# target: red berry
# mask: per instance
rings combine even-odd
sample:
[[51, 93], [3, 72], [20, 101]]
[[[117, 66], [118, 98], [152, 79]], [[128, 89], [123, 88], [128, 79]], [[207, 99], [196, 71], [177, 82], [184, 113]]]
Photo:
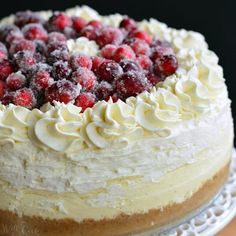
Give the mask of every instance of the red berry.
[[149, 55], [150, 53], [150, 49], [149, 45], [145, 42], [140, 40], [138, 40], [134, 41], [134, 42], [130, 44], [131, 48], [132, 48], [136, 55]]
[[96, 82], [96, 77], [92, 71], [86, 68], [80, 67], [82, 68], [78, 68], [75, 72], [73, 72], [71, 79], [74, 82], [81, 85], [83, 90], [88, 91], [90, 91], [94, 89]]
[[119, 99], [119, 97], [117, 93], [114, 93], [114, 94], [110, 96], [105, 100], [108, 101], [111, 99], [112, 99], [113, 103], [117, 102]]
[[36, 47], [34, 42], [31, 41], [26, 39], [22, 39], [14, 41], [12, 45], [10, 46], [10, 50], [9, 50], [12, 55], [13, 55], [18, 52], [21, 51], [26, 51], [35, 52]]
[[78, 37], [78, 33], [71, 27], [66, 27], [63, 31], [63, 32], [67, 39], [76, 39]]
[[98, 28], [92, 26], [92, 25], [89, 25], [85, 26], [82, 30], [80, 34], [81, 34], [81, 36], [88, 38], [90, 40], [95, 40], [97, 38], [99, 30]]
[[53, 30], [54, 31], [58, 31], [56, 30], [62, 31], [67, 27], [71, 27], [73, 23], [71, 18], [64, 13], [62, 12], [55, 12], [50, 18], [48, 22], [49, 24], [49, 28]]
[[153, 65], [153, 64], [152, 60], [147, 56], [145, 55], [141, 55], [137, 57], [137, 61], [139, 64], [143, 69], [144, 70], [150, 70]]
[[172, 48], [168, 47], [166, 47], [156, 46], [156, 47], [152, 49], [151, 58], [154, 63], [157, 59], [158, 59], [165, 55], [173, 55], [174, 53]]
[[65, 35], [59, 32], [52, 32], [48, 34], [48, 37], [47, 42], [51, 44], [56, 43], [54, 42], [59, 42], [66, 43], [67, 39], [66, 39]]
[[59, 41], [51, 41], [53, 42], [49, 42], [47, 45], [47, 53], [48, 55], [52, 52], [56, 50], [63, 50], [68, 51], [68, 48], [65, 42]]
[[80, 67], [84, 67], [90, 69], [92, 68], [92, 60], [86, 55], [78, 53], [77, 53], [73, 55], [72, 55], [70, 60], [70, 64], [73, 70], [75, 70]]
[[39, 91], [43, 89], [43, 90], [49, 87], [54, 81], [52, 77], [50, 76], [49, 72], [42, 70], [43, 71], [39, 71], [35, 73], [31, 79], [30, 84], [30, 88], [32, 88], [34, 90]]
[[120, 27], [125, 29], [129, 32], [134, 30], [137, 29], [137, 25], [136, 22], [132, 19], [128, 17], [125, 17], [120, 23]]
[[56, 62], [61, 60], [62, 61], [68, 61], [69, 59], [69, 54], [68, 50], [63, 50], [57, 49], [53, 51], [48, 55], [47, 60], [47, 62], [52, 65]]
[[36, 103], [36, 101], [33, 93], [31, 89], [27, 88], [23, 88], [21, 89], [16, 91], [14, 97], [13, 103], [18, 106], [22, 106], [30, 109], [34, 107]]
[[8, 58], [8, 54], [6, 46], [2, 43], [0, 41], [0, 61], [4, 59], [7, 59]]
[[0, 27], [0, 41], [4, 42], [5, 41], [7, 36], [10, 34], [12, 33], [10, 32], [16, 33], [17, 31], [17, 33], [21, 32], [19, 28], [15, 25], [4, 25]]
[[6, 85], [4, 81], [0, 80], [0, 99], [2, 99], [6, 91]]
[[24, 35], [25, 38], [31, 40], [40, 39], [38, 40], [46, 41], [47, 37], [47, 33], [45, 29], [43, 28], [41, 24], [33, 23], [29, 24], [28, 24], [23, 27], [22, 31]]
[[98, 29], [102, 27], [102, 23], [100, 21], [96, 20], [93, 20], [89, 21], [87, 25], [90, 26], [94, 27]]
[[154, 69], [156, 74], [161, 75], [167, 76], [172, 75], [176, 71], [178, 67], [178, 63], [177, 58], [173, 55], [164, 55], [164, 56], [157, 60], [156, 59], [156, 64], [154, 65]]
[[85, 111], [86, 108], [93, 107], [96, 101], [96, 97], [92, 93], [88, 93], [84, 92], [82, 93], [77, 97], [75, 101], [75, 105], [82, 108], [82, 111]]
[[20, 27], [22, 27], [27, 24], [32, 23], [42, 23], [43, 21], [40, 15], [40, 14], [34, 12], [28, 11], [22, 11], [24, 12], [20, 12], [16, 13], [15, 18], [15, 25], [16, 25]]
[[129, 60], [125, 59], [120, 62], [120, 66], [121, 66], [124, 72], [135, 71], [141, 71], [142, 68], [140, 66], [136, 61], [132, 60]]
[[117, 48], [117, 46], [110, 44], [108, 44], [102, 48], [101, 52], [101, 56], [108, 59], [112, 59]]
[[95, 93], [96, 97], [100, 100], [106, 100], [108, 99], [111, 94], [112, 96], [113, 90], [113, 88], [111, 84], [105, 81], [101, 81], [97, 86], [95, 89]]
[[152, 40], [152, 38], [149, 34], [144, 31], [140, 31], [139, 30], [132, 32], [131, 37], [133, 37], [137, 39], [141, 40], [147, 43], [147, 44], [151, 44]]
[[6, 84], [9, 89], [12, 90], [17, 90], [24, 87], [26, 84], [26, 78], [19, 70], [17, 73], [13, 73], [8, 76], [6, 80]]
[[157, 75], [153, 74], [155, 73], [151, 73], [147, 75], [147, 78], [150, 83], [154, 86], [161, 81], [161, 77]]
[[81, 17], [74, 17], [72, 18], [73, 24], [73, 26], [75, 30], [79, 33], [86, 25], [87, 24], [85, 20]]
[[69, 66], [68, 62], [61, 61], [57, 61], [59, 62], [54, 63], [53, 68], [52, 74], [53, 72], [53, 77], [58, 79], [60, 80], [64, 79], [68, 79], [70, 76], [72, 71], [70, 67]]
[[92, 57], [92, 68], [93, 72], [97, 73], [97, 71], [100, 65], [101, 65], [103, 61], [104, 61], [106, 60], [102, 57], [101, 57], [96, 56]]
[[114, 57], [113, 57], [116, 62], [120, 62], [123, 59], [133, 59], [135, 58], [135, 54], [131, 47], [127, 45], [123, 45], [119, 46], [116, 50], [114, 54]]
[[5, 80], [12, 72], [13, 74], [14, 69], [12, 63], [11, 63], [7, 60], [4, 60], [0, 61], [0, 80]]
[[34, 59], [34, 54], [28, 51], [19, 51], [18, 53], [14, 55], [15, 63], [22, 72], [26, 72], [32, 68], [32, 66], [36, 64], [37, 62], [35, 58]]
[[8, 35], [6, 36], [5, 41], [8, 46], [12, 46], [10, 45], [15, 44], [15, 42], [23, 39], [24, 37], [23, 33], [18, 29], [16, 30], [14, 30], [10, 31]]
[[66, 104], [73, 101], [79, 94], [79, 89], [76, 85], [69, 81], [64, 79], [65, 80], [60, 80], [55, 82], [49, 87], [46, 89], [45, 93], [45, 97], [46, 101], [51, 103], [54, 101], [62, 102]]
[[108, 44], [119, 45], [122, 43], [124, 37], [122, 31], [120, 29], [110, 26], [106, 26], [101, 29], [96, 39], [96, 41], [100, 47], [102, 47]]
[[144, 74], [136, 71], [130, 71], [132, 72], [127, 72], [123, 74], [120, 78], [121, 79], [116, 80], [116, 90], [119, 96], [125, 99], [131, 96], [135, 96], [142, 92], [150, 89], [151, 88], [151, 84], [148, 81]]
[[7, 92], [5, 91], [2, 99], [1, 102], [3, 105], [7, 105], [11, 103], [14, 103], [15, 91], [13, 92]]
[[105, 61], [99, 66], [97, 73], [100, 79], [100, 80], [104, 80], [108, 82], [111, 82], [116, 78], [120, 77], [123, 72], [123, 71], [120, 65], [117, 63], [113, 61], [107, 61], [109, 60]]
[[158, 39], [157, 39], [152, 42], [151, 47], [156, 47], [156, 46], [160, 47], [164, 47], [171, 48], [171, 44], [170, 43], [166, 41], [162, 41]]

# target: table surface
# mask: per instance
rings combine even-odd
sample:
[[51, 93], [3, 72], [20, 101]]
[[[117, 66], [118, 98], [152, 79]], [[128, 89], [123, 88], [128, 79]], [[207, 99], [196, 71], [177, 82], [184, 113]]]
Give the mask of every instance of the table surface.
[[235, 217], [230, 224], [226, 226], [223, 230], [218, 233], [217, 236], [232, 236], [236, 235], [236, 217]]

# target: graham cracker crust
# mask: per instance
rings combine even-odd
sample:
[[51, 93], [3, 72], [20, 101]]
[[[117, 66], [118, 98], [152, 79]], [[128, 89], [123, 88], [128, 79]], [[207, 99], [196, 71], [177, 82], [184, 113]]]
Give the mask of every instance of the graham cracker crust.
[[85, 220], [79, 223], [71, 219], [56, 220], [48, 219], [44, 219], [40, 217], [19, 216], [13, 212], [0, 210], [0, 236], [80, 236], [118, 236], [131, 235], [135, 233], [144, 232], [145, 230], [156, 229], [182, 218], [195, 210], [210, 201], [223, 185], [227, 179], [229, 171], [229, 164], [227, 164], [210, 180], [205, 183], [200, 189], [184, 202], [180, 204], [172, 204], [162, 209], [153, 209], [146, 213], [142, 214], [136, 214], [130, 215], [122, 214], [113, 219], [104, 219], [97, 221], [90, 219]]

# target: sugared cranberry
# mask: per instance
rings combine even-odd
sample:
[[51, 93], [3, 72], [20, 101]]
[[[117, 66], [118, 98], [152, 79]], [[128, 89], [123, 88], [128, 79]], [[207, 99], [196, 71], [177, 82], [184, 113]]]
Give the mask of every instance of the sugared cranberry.
[[158, 39], [157, 39], [153, 40], [153, 41], [151, 45], [151, 47], [156, 47], [156, 46], [160, 47], [164, 47], [171, 48], [171, 44], [170, 43], [166, 41], [162, 41]]
[[13, 90], [17, 90], [24, 87], [26, 84], [26, 78], [19, 70], [17, 73], [13, 73], [8, 76], [6, 80], [6, 84], [8, 88], [9, 89], [15, 91]]
[[9, 105], [10, 103], [14, 103], [15, 93], [15, 91], [13, 92], [14, 91], [8, 92], [7, 93], [5, 89], [3, 97], [1, 101], [2, 104], [5, 105]]
[[107, 59], [102, 58], [104, 57], [95, 56], [93, 57], [92, 58], [92, 71], [95, 73], [97, 73], [97, 71], [99, 67], [102, 63], [102, 62], [106, 60]]
[[145, 41], [138, 40], [134, 41], [134, 42], [130, 44], [131, 48], [132, 48], [136, 55], [147, 55], [147, 57], [150, 53], [150, 48], [148, 44]]
[[72, 71], [68, 63], [69, 62], [59, 61], [55, 63], [54, 62], [53, 68], [53, 72], [52, 70], [53, 76], [53, 77], [58, 79], [60, 80], [64, 79], [68, 79], [70, 76]]
[[75, 70], [79, 67], [84, 67], [90, 69], [92, 68], [92, 60], [86, 55], [78, 53], [77, 53], [73, 55], [72, 55], [70, 59], [70, 64], [73, 70]]
[[10, 31], [8, 35], [6, 36], [5, 41], [6, 45], [10, 47], [13, 44], [17, 41], [18, 41], [24, 38], [24, 36], [22, 32], [18, 29], [16, 30], [14, 30]]
[[37, 63], [30, 68], [31, 70], [30, 77], [31, 77], [39, 71], [46, 71], [50, 74], [52, 71], [52, 66], [49, 65], [45, 63], [40, 62], [38, 63]]
[[67, 39], [76, 39], [78, 37], [78, 33], [71, 27], [66, 27], [63, 31], [63, 32]]
[[28, 51], [19, 51], [18, 53], [14, 55], [14, 59], [15, 63], [18, 67], [18, 69], [25, 73], [29, 70], [31, 69], [31, 67], [37, 63], [36, 59], [34, 58], [34, 54]]
[[21, 40], [13, 41], [15, 42], [11, 45], [10, 49], [10, 52], [12, 55], [20, 51], [26, 51], [35, 52], [36, 47], [34, 42], [33, 42], [29, 40], [23, 39], [19, 39]]
[[41, 24], [33, 23], [29, 24], [28, 24], [23, 27], [22, 30], [23, 33], [25, 38], [31, 40], [40, 39], [38, 40], [46, 41], [47, 37], [47, 33], [46, 31]]
[[102, 57], [106, 58], [107, 59], [112, 59], [117, 48], [117, 46], [111, 44], [107, 44], [106, 46], [102, 48], [101, 53]]
[[92, 25], [88, 25], [84, 27], [81, 32], [80, 35], [89, 39], [90, 40], [95, 40], [97, 38], [99, 30], [98, 29], [98, 28], [92, 26]]
[[131, 37], [133, 37], [137, 39], [141, 40], [147, 43], [147, 44], [151, 44], [152, 42], [152, 38], [147, 32], [143, 31], [135, 30], [137, 31], [135, 31], [131, 33]]
[[15, 25], [20, 26], [18, 27], [22, 27], [27, 24], [32, 23], [42, 23], [43, 21], [40, 15], [40, 14], [34, 12], [28, 11], [24, 11], [16, 13], [15, 18]]
[[141, 55], [137, 57], [137, 61], [139, 64], [143, 69], [144, 70], [150, 70], [153, 65], [153, 64], [152, 60], [147, 56], [145, 55]]
[[49, 42], [47, 45], [47, 53], [48, 55], [55, 50], [64, 50], [68, 51], [68, 48], [65, 42], [59, 41], [51, 41], [53, 42]]
[[98, 35], [96, 39], [96, 41], [100, 47], [103, 47], [108, 44], [119, 45], [122, 43], [124, 37], [122, 31], [119, 29], [115, 27], [109, 26], [105, 26], [100, 30]]
[[52, 32], [48, 34], [48, 38], [47, 42], [52, 44], [56, 42], [59, 42], [66, 43], [66, 39], [67, 40], [64, 34], [63, 34], [59, 32]]
[[178, 63], [177, 58], [173, 55], [164, 55], [164, 56], [157, 60], [154, 66], [155, 73], [158, 75], [162, 75], [167, 76], [172, 75], [176, 71], [178, 67]]
[[93, 90], [97, 82], [96, 77], [92, 71], [84, 67], [80, 67], [82, 68], [79, 68], [72, 74], [71, 79], [72, 81], [81, 85], [83, 90], [85, 91], [89, 91]]
[[77, 97], [75, 101], [75, 105], [82, 108], [82, 111], [85, 111], [86, 108], [93, 107], [96, 101], [96, 99], [95, 95], [91, 93], [84, 92], [82, 93]]
[[62, 12], [55, 12], [50, 18], [48, 22], [49, 24], [49, 30], [52, 31], [62, 31], [67, 27], [71, 27], [73, 23], [71, 18], [64, 13]]
[[122, 45], [118, 47], [115, 52], [114, 55], [113, 59], [117, 62], [119, 62], [123, 59], [133, 59], [135, 58], [135, 54], [131, 47], [127, 45]]
[[47, 47], [45, 43], [46, 42], [44, 42], [40, 40], [34, 40], [35, 45], [36, 49], [36, 53], [39, 53], [44, 56], [45, 54], [46, 56], [47, 51]]
[[113, 91], [113, 88], [111, 84], [105, 81], [101, 81], [96, 87], [95, 89], [95, 93], [96, 97], [100, 100], [107, 100], [110, 95], [112, 95]]
[[98, 29], [103, 27], [101, 26], [103, 26], [101, 22], [97, 20], [92, 20], [90, 21], [89, 21], [87, 25], [90, 26], [97, 28]]
[[100, 79], [100, 80], [104, 80], [108, 82], [111, 82], [116, 78], [120, 77], [123, 72], [123, 71], [120, 65], [117, 63], [113, 61], [107, 61], [109, 60], [105, 61], [99, 66], [97, 73]]
[[12, 32], [16, 33], [14, 32], [21, 32], [19, 28], [15, 25], [4, 25], [0, 27], [0, 41], [4, 42], [5, 41], [7, 36]]
[[85, 20], [81, 17], [73, 17], [72, 19], [73, 23], [73, 27], [76, 31], [77, 32], [79, 33], [86, 25], [87, 24]]
[[31, 87], [33, 91], [34, 90], [39, 91], [43, 89], [43, 90], [47, 88], [51, 85], [52, 85], [54, 81], [53, 79], [47, 71], [43, 70], [41, 71], [37, 71], [39, 72], [35, 73], [31, 79], [30, 84], [30, 89]]
[[136, 61], [132, 60], [123, 59], [120, 63], [120, 65], [122, 68], [124, 72], [133, 71], [141, 71], [141, 67], [140, 66]]
[[120, 23], [120, 27], [125, 29], [129, 32], [134, 30], [137, 29], [137, 25], [136, 22], [132, 19], [128, 17], [125, 17]]
[[172, 48], [168, 47], [165, 47], [157, 46], [152, 49], [151, 58], [154, 63], [157, 59], [158, 59], [165, 55], [173, 55], [174, 53]]
[[31, 89], [27, 88], [23, 88], [18, 90], [15, 92], [13, 103], [18, 106], [22, 106], [30, 109], [34, 107], [36, 103], [36, 100], [33, 93]]
[[55, 62], [60, 61], [68, 61], [69, 59], [69, 54], [68, 50], [62, 50], [58, 49], [53, 51], [48, 55], [47, 60], [47, 62], [51, 65], [53, 65]]
[[79, 90], [78, 86], [69, 81], [64, 79], [65, 80], [60, 80], [55, 82], [49, 87], [46, 89], [45, 93], [45, 97], [46, 101], [51, 103], [54, 101], [62, 102], [66, 104], [73, 101], [79, 94]]
[[0, 80], [5, 80], [12, 72], [13, 74], [14, 68], [11, 62], [7, 60], [4, 60], [0, 61]]
[[116, 90], [119, 96], [120, 96], [125, 99], [131, 96], [135, 96], [140, 93], [144, 91], [149, 90], [151, 87], [151, 85], [147, 79], [144, 75], [145, 74], [135, 71], [130, 71], [132, 72], [127, 72], [122, 75], [117, 81], [116, 79]]
[[149, 73], [147, 76], [148, 81], [153, 85], [151, 86], [154, 86], [161, 81], [161, 77], [153, 73]]
[[6, 46], [2, 43], [0, 41], [0, 61], [4, 59], [7, 59], [8, 58], [8, 54]]
[[0, 80], [0, 99], [2, 99], [6, 91], [6, 85], [4, 81]]

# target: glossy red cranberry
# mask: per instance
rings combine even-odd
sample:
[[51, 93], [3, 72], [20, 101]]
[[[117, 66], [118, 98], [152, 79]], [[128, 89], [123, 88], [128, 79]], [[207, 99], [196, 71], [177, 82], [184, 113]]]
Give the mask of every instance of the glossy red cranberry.
[[136, 62], [137, 61], [124, 59], [119, 63], [122, 68], [124, 72], [133, 71], [141, 71], [142, 67], [141, 69], [140, 65]]
[[0, 61], [0, 80], [5, 80], [12, 72], [13, 74], [14, 68], [11, 62], [5, 59], [5, 60]]
[[19, 51], [18, 53], [14, 55], [14, 61], [18, 68], [20, 70], [25, 73], [29, 70], [31, 69], [31, 67], [37, 63], [36, 59], [34, 58], [34, 54], [28, 51]]
[[24, 11], [16, 13], [15, 18], [15, 22], [14, 22], [16, 26], [22, 27], [27, 24], [32, 23], [42, 23], [43, 21], [42, 16], [41, 18], [40, 14], [34, 12], [28, 11]]
[[35, 106], [36, 102], [36, 100], [33, 93], [31, 89], [27, 88], [24, 88], [17, 90], [14, 95], [14, 98], [13, 103], [18, 106], [22, 106], [31, 109]]
[[67, 39], [64, 34], [63, 34], [59, 32], [52, 32], [48, 34], [48, 35], [47, 43], [50, 43], [51, 44], [59, 42], [66, 43]]
[[71, 27], [73, 23], [71, 18], [64, 13], [62, 12], [55, 12], [50, 18], [48, 22], [50, 31], [62, 31], [67, 27]]
[[117, 46], [110, 44], [108, 44], [102, 48], [101, 51], [101, 56], [107, 59], [112, 59], [117, 48]]
[[117, 63], [113, 61], [105, 60], [99, 67], [97, 73], [100, 79], [100, 80], [104, 80], [108, 82], [111, 82], [116, 78], [120, 77], [122, 75], [123, 71], [120, 65]]
[[176, 71], [178, 67], [178, 63], [177, 58], [173, 55], [164, 55], [164, 56], [157, 60], [154, 66], [154, 70], [157, 75], [162, 75], [167, 76], [171, 75], [176, 72]]
[[146, 56], [150, 55], [150, 50], [151, 52], [149, 45], [149, 44], [144, 41], [139, 40], [135, 40], [134, 42], [130, 44], [131, 48], [132, 48], [136, 55], [148, 55]]
[[70, 76], [72, 71], [68, 63], [69, 62], [59, 61], [53, 64], [53, 68], [52, 73], [54, 78], [61, 80], [64, 79], [68, 79]]
[[132, 19], [128, 17], [125, 17], [120, 23], [120, 27], [123, 28], [129, 32], [137, 29], [137, 23]]
[[151, 44], [152, 42], [152, 38], [149, 34], [144, 31], [141, 31], [137, 30], [131, 33], [131, 37], [133, 37], [142, 41], [146, 42], [147, 44]]
[[82, 68], [78, 68], [75, 72], [74, 71], [71, 77], [71, 81], [76, 82], [74, 83], [79, 84], [81, 85], [83, 90], [86, 91], [91, 91], [93, 90], [95, 86], [97, 81], [96, 77], [92, 71], [84, 67], [80, 67]]
[[46, 89], [45, 93], [45, 97], [46, 101], [51, 103], [54, 101], [62, 102], [66, 104], [73, 101], [79, 94], [79, 91], [78, 86], [69, 81], [64, 79], [65, 80], [60, 80], [55, 82], [49, 87]]
[[151, 86], [154, 86], [160, 82], [161, 81], [161, 77], [153, 73], [149, 73], [147, 76], [148, 81], [153, 85]]
[[76, 31], [77, 32], [79, 33], [86, 25], [87, 24], [85, 20], [81, 17], [72, 17], [73, 25], [73, 27]]
[[97, 71], [99, 67], [102, 63], [102, 62], [106, 60], [105, 58], [97, 56], [93, 56], [95, 57], [92, 57], [92, 71], [95, 73], [97, 73]]
[[131, 47], [127, 45], [122, 45], [118, 47], [115, 52], [113, 58], [116, 62], [119, 62], [124, 59], [133, 59], [135, 58], [135, 54]]
[[98, 35], [96, 39], [97, 44], [101, 47], [103, 47], [108, 44], [119, 45], [121, 44], [124, 38], [123, 34], [121, 30], [115, 27], [109, 26], [105, 26], [100, 30]]
[[90, 69], [92, 68], [92, 61], [89, 56], [82, 54], [79, 53], [72, 55], [70, 59], [70, 64], [73, 70], [75, 70], [79, 68], [80, 67], [84, 67]]
[[137, 61], [144, 71], [145, 70], [150, 70], [152, 68], [153, 64], [152, 60], [147, 56], [145, 55], [141, 55], [137, 57]]
[[142, 92], [150, 89], [151, 87], [151, 85], [147, 79], [144, 74], [136, 71], [130, 71], [132, 72], [127, 72], [122, 75], [117, 81], [116, 79], [116, 90], [119, 96], [125, 99], [131, 96], [135, 96]]
[[151, 58], [153, 62], [154, 62], [158, 59], [164, 56], [165, 55], [173, 55], [174, 53], [172, 48], [168, 47], [165, 47], [157, 46], [152, 49]]
[[0, 80], [0, 99], [2, 99], [3, 98], [6, 91], [6, 85], [4, 81]]
[[33, 23], [29, 24], [28, 24], [23, 27], [22, 30], [23, 33], [25, 38], [31, 40], [40, 39], [38, 40], [46, 41], [47, 39], [47, 31], [43, 28], [41, 24]]
[[42, 70], [37, 72], [36, 72], [31, 79], [30, 84], [30, 88], [35, 91], [35, 90], [38, 91], [43, 90], [47, 88], [51, 85], [52, 85], [54, 81], [52, 77], [51, 78], [50, 73], [44, 70]]
[[107, 100], [113, 93], [113, 88], [111, 84], [105, 81], [101, 81], [96, 87], [95, 90], [95, 94], [99, 101], [100, 100]]
[[9, 52], [13, 55], [18, 52], [21, 51], [26, 51], [35, 52], [36, 48], [35, 43], [29, 40], [25, 39], [22, 39], [14, 41], [10, 48]]
[[17, 90], [24, 87], [26, 84], [26, 78], [19, 70], [17, 73], [13, 73], [11, 74], [7, 77], [6, 82], [7, 88], [14, 91], [15, 90]]
[[78, 97], [77, 97], [75, 101], [75, 105], [82, 108], [82, 111], [85, 111], [87, 108], [92, 107], [93, 107], [96, 101], [96, 96], [94, 94], [86, 92], [81, 93]]

